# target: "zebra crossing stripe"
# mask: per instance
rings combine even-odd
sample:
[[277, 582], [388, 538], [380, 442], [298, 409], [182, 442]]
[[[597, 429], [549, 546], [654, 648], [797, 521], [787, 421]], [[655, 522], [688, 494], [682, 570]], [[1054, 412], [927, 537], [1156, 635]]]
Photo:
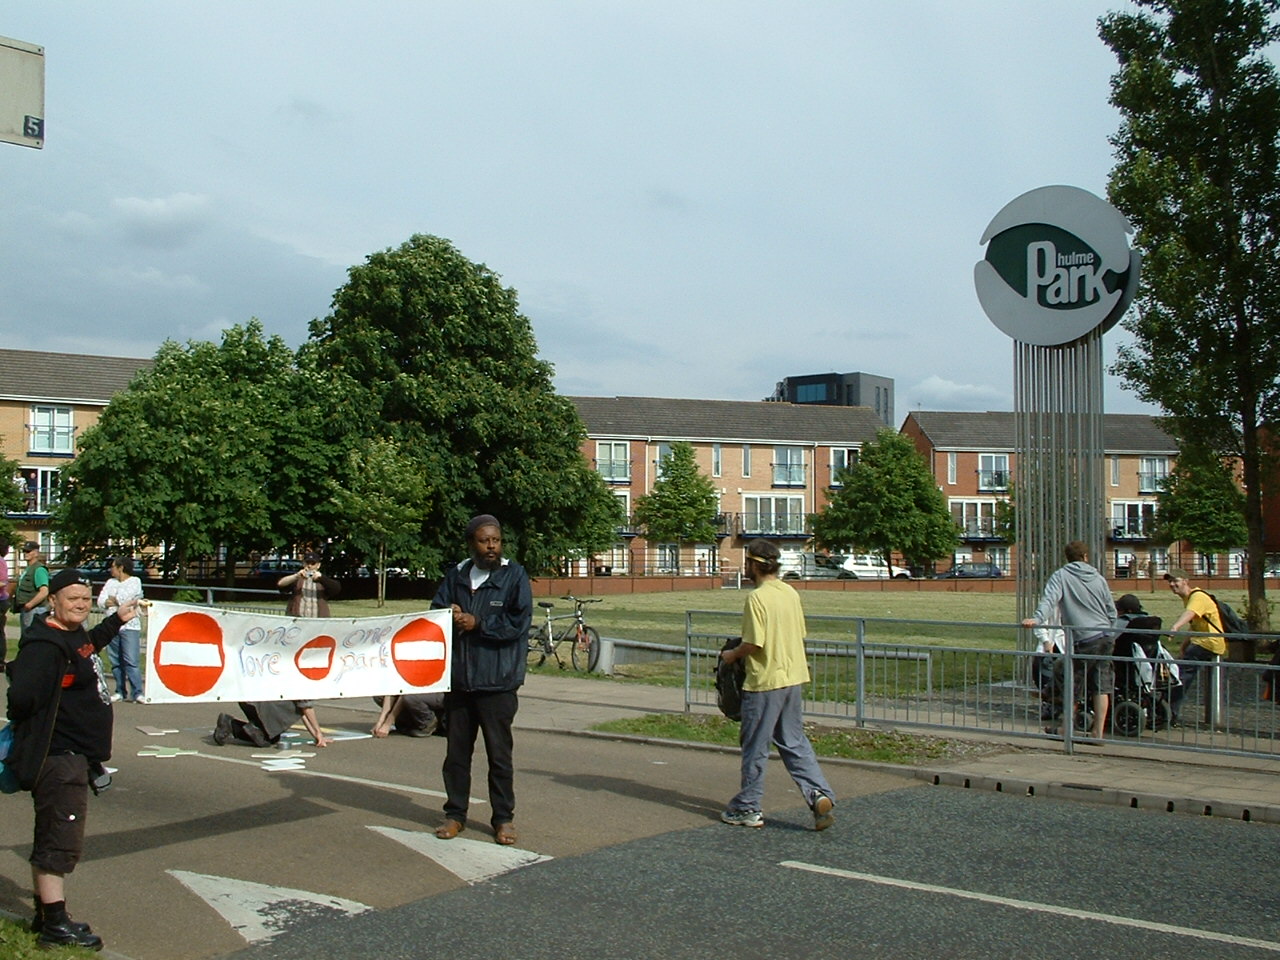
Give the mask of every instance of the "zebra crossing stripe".
[[352, 916], [367, 912], [373, 908], [356, 901], [290, 888], [273, 886], [237, 879], [178, 870], [168, 870], [171, 875], [223, 917], [233, 929], [249, 943], [267, 942], [297, 924], [310, 923], [326, 915], [333, 917]]

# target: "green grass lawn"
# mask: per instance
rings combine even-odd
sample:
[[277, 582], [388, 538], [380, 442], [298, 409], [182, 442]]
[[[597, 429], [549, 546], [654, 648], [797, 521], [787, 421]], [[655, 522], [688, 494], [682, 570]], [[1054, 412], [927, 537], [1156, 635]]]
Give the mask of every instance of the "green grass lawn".
[[[925, 621], [960, 621], [989, 624], [1012, 624], [1017, 614], [1014, 594], [927, 592], [800, 590], [806, 614], [812, 619], [826, 616], [891, 618]], [[717, 589], [709, 590], [606, 596], [586, 608], [587, 621], [605, 635], [660, 642], [683, 642], [685, 612], [692, 609], [740, 614], [748, 590]], [[1162, 585], [1143, 581], [1113, 583], [1113, 594], [1135, 592], [1149, 613], [1162, 617], [1168, 626], [1181, 612], [1183, 604]], [[340, 600], [331, 604], [334, 616], [364, 617], [418, 611], [430, 606], [425, 600], [394, 600], [379, 608], [374, 600]], [[1239, 609], [1244, 606], [1243, 597], [1228, 593], [1220, 597]], [[552, 597], [556, 613], [571, 613], [571, 604]], [[909, 631], [899, 629], [900, 636]]]
[[[850, 624], [825, 622], [823, 617], [859, 617], [896, 619], [910, 622], [868, 624], [867, 641], [1001, 649], [1016, 648], [1017, 630], [1009, 626], [1017, 618], [1014, 594], [895, 591], [800, 591], [813, 639], [852, 639]], [[608, 596], [586, 608], [586, 620], [604, 636], [683, 646], [687, 611], [714, 611], [720, 615], [694, 617], [695, 632], [729, 635], [739, 633], [739, 617], [748, 590], [708, 590]], [[1149, 613], [1162, 617], [1167, 626], [1183, 611], [1181, 601], [1160, 584], [1136, 581], [1118, 586], [1137, 594]], [[389, 601], [381, 608], [372, 600], [338, 601], [331, 605], [335, 616], [361, 617], [410, 612], [427, 608], [426, 601]], [[571, 613], [572, 605], [554, 597], [555, 613]], [[1242, 598], [1228, 593], [1221, 598], [1241, 608]], [[946, 622], [965, 622], [976, 626], [942, 626]]]
[[[906, 765], [917, 765], [1009, 750], [1008, 746], [889, 731], [836, 727], [806, 722], [805, 728], [818, 756], [876, 761]], [[594, 730], [660, 739], [707, 743], [736, 748], [739, 742], [740, 724], [721, 716], [696, 714], [651, 714], [638, 717], [626, 718], [597, 725]]]

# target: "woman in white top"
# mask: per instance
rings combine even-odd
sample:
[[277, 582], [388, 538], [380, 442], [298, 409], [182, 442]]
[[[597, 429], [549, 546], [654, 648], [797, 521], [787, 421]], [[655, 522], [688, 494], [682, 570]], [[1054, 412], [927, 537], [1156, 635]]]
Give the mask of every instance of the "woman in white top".
[[[112, 701], [143, 702], [143, 683], [140, 670], [141, 615], [136, 615], [126, 622], [108, 646], [116, 688]], [[111, 576], [104, 584], [98, 599], [98, 605], [109, 613], [117, 607], [143, 598], [142, 582], [134, 573], [134, 562], [130, 557], [111, 559]]]

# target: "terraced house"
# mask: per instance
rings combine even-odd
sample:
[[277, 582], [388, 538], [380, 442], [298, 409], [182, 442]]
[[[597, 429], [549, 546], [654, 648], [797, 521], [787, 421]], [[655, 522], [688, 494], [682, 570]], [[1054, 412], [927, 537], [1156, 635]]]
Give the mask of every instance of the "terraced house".
[[[39, 542], [46, 557], [59, 558], [65, 547], [49, 523], [51, 502], [56, 495], [57, 470], [75, 456], [77, 438], [96, 422], [113, 395], [123, 390], [139, 371], [151, 367], [152, 360], [4, 349], [0, 350], [0, 457], [18, 462], [19, 470], [12, 480], [24, 493], [23, 508], [11, 514], [22, 537]], [[18, 573], [13, 551], [8, 556], [11, 573]]]
[[[1244, 547], [1223, 557], [1207, 557], [1180, 546], [1166, 547], [1153, 542], [1154, 520], [1160, 486], [1176, 460], [1178, 448], [1156, 419], [1145, 415], [1105, 414], [1103, 428], [1104, 441], [1106, 558], [1093, 558], [1110, 578], [1159, 576], [1172, 563], [1203, 574], [1240, 577]], [[1016, 463], [1014, 414], [1010, 412], [912, 411], [901, 428], [927, 460], [961, 531], [961, 549], [957, 552], [956, 561], [989, 560], [1009, 572], [1011, 550], [995, 523], [996, 503], [1009, 497]]]
[[692, 445], [701, 472], [710, 477], [720, 500], [717, 542], [689, 545], [648, 542], [636, 525], [624, 524], [614, 549], [596, 558], [597, 572], [614, 574], [682, 573], [699, 574], [741, 570], [744, 545], [756, 536], [776, 539], [780, 548], [802, 548], [809, 539], [806, 516], [822, 508], [839, 470], [856, 462], [859, 451], [884, 425], [868, 407], [806, 405], [786, 403], [632, 397], [572, 397], [589, 435], [582, 453], [608, 483], [630, 518], [636, 499], [652, 491], [673, 443], [684, 441]]

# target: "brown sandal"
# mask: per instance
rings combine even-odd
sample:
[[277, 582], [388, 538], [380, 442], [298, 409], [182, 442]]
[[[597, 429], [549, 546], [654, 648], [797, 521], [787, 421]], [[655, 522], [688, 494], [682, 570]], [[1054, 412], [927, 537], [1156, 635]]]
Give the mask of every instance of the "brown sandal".
[[495, 827], [495, 842], [501, 845], [514, 845], [517, 841], [517, 835], [512, 823], [508, 822], [499, 825]]

